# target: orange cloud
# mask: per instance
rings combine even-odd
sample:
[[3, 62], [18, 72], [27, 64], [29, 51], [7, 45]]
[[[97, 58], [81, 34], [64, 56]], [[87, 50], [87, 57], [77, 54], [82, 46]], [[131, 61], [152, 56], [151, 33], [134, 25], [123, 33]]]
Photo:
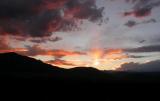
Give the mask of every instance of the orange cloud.
[[61, 50], [52, 50], [48, 51], [44, 54], [49, 55], [51, 55], [59, 57], [68, 56], [73, 56], [84, 55], [84, 53], [71, 51]]
[[23, 48], [14, 48], [9, 45], [9, 42], [8, 35], [4, 35], [6, 36], [0, 36], [0, 53], [14, 52], [18, 52], [27, 51], [27, 49]]
[[125, 54], [123, 53], [125, 52], [121, 49], [109, 49], [105, 50], [101, 49], [94, 49], [92, 50], [88, 53], [90, 57], [91, 57], [95, 59], [102, 59], [106, 58], [109, 59], [118, 60], [126, 58], [127, 58], [129, 57]]
[[89, 61], [75, 60], [64, 60], [60, 59], [56, 59], [54, 60], [46, 61], [44, 62], [52, 65], [66, 68], [79, 67], [86, 67], [90, 66], [91, 65], [88, 65], [92, 63]]
[[13, 52], [24, 52], [29, 51], [27, 49], [23, 48], [14, 48], [10, 49], [4, 49], [0, 50], [0, 53], [4, 53]]
[[108, 54], [119, 54], [123, 53], [123, 50], [121, 49], [110, 49], [105, 52]]
[[105, 58], [115, 60], [119, 60], [124, 59], [130, 57], [128, 55], [124, 54], [123, 50], [121, 49], [109, 49], [111, 50], [107, 50], [104, 56]]
[[55, 60], [47, 61], [45, 62], [52, 65], [61, 66], [77, 66], [71, 62], [63, 60], [57, 59]]
[[51, 50], [43, 48], [42, 47], [38, 45], [33, 45], [35, 46], [29, 46], [25, 47], [29, 50], [25, 52], [22, 52], [20, 53], [28, 56], [33, 56], [33, 57], [38, 55], [47, 56], [53, 56], [57, 58], [61, 58], [67, 56], [75, 56], [84, 55], [85, 53], [73, 51], [65, 50]]

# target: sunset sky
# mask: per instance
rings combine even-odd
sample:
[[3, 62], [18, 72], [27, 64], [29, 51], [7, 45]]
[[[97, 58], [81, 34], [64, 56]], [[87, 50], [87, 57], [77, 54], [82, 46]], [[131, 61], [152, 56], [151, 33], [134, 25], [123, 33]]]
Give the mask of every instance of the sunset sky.
[[82, 66], [85, 67], [94, 67], [101, 70], [115, 70], [119, 68], [127, 70], [128, 69], [132, 69], [133, 66], [138, 66], [144, 68], [149, 68], [145, 65], [155, 66], [156, 63], [160, 63], [160, 0], [0, 0], [0, 53], [14, 52], [31, 57], [41, 60], [46, 63], [65, 68], [70, 68]]

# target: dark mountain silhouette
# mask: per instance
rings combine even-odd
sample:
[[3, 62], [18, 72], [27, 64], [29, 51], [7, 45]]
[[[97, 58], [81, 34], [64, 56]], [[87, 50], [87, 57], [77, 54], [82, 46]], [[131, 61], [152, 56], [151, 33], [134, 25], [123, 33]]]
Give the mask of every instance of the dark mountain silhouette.
[[25, 56], [20, 55], [16, 53], [10, 52], [12, 53], [8, 53], [0, 54], [0, 61], [1, 59], [0, 66], [0, 75], [1, 75], [5, 77], [10, 77], [15, 78], [13, 77], [20, 78], [39, 79], [72, 79], [73, 81], [74, 77], [76, 79], [78, 78], [89, 79], [91, 75], [92, 77], [93, 75], [93, 79], [96, 74], [97, 76], [103, 74], [102, 72], [94, 68], [89, 68], [79, 67], [71, 69], [65, 69], [54, 66], [47, 64], [46, 64], [41, 61]]
[[2, 70], [0, 71], [9, 72], [49, 72], [51, 70], [59, 70], [59, 68], [55, 67], [50, 66], [52, 65], [45, 64], [42, 62], [38, 60], [35, 60], [35, 59], [20, 55], [19, 55], [15, 53], [3, 53], [5, 54], [0, 54], [0, 58], [1, 60], [0, 65], [4, 67], [0, 69]]
[[160, 73], [143, 73], [129, 72], [125, 72], [105, 71], [100, 71], [94, 68], [90, 67], [78, 67], [71, 69], [63, 69], [58, 67], [43, 63], [43, 62], [29, 57], [20, 55], [16, 53], [2, 53], [4, 54], [0, 54], [0, 73], [2, 80], [3, 78], [18, 79], [23, 79], [40, 80], [44, 80], [42, 79], [48, 80], [55, 81], [53, 80], [62, 81], [68, 83], [78, 83], [82, 82], [97, 83], [122, 83], [126, 83], [135, 82], [133, 83], [140, 82], [156, 82], [160, 81]]
[[[0, 95], [6, 99], [18, 99], [22, 100], [27, 99], [28, 101], [33, 100], [40, 101], [38, 100], [46, 101], [61, 100], [63, 99], [71, 101], [76, 99], [83, 100], [91, 100], [91, 99], [99, 101], [103, 99], [110, 101], [124, 100], [128, 101], [127, 97], [128, 98], [137, 100], [137, 98], [143, 98], [148, 99], [148, 97], [153, 98], [150, 94], [156, 94], [153, 89], [159, 90], [155, 84], [159, 85], [160, 77], [160, 73], [146, 73], [126, 72], [104, 71], [100, 71], [96, 69], [91, 67], [87, 68], [83, 67], [79, 67], [71, 69], [64, 69], [44, 63], [41, 61], [31, 58], [14, 53], [5, 53], [0, 55], [0, 75], [1, 89], [2, 93]], [[151, 83], [153, 86], [148, 85]], [[146, 96], [142, 96], [143, 93]]]

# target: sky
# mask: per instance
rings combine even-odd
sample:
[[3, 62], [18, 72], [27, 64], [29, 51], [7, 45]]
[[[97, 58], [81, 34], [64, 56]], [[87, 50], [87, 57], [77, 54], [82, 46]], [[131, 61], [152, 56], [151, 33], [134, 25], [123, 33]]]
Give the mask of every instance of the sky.
[[0, 53], [14, 52], [31, 57], [36, 59], [41, 60], [46, 63], [64, 68], [83, 67], [94, 67], [101, 70], [143, 71], [155, 71], [159, 70], [160, 64], [160, 12], [159, 14], [160, 6], [160, 0], [0, 0]]

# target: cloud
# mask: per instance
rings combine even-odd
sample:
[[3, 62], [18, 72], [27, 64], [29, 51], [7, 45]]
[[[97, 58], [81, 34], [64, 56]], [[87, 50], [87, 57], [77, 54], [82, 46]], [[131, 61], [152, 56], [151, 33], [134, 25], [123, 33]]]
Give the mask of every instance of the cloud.
[[151, 45], [149, 46], [144, 46], [136, 48], [124, 49], [125, 52], [137, 53], [146, 52], [160, 52], [160, 45]]
[[145, 24], [152, 23], [156, 23], [157, 22], [156, 19], [148, 19], [150, 20], [145, 20], [141, 22], [137, 22], [132, 20], [129, 20], [126, 24], [125, 22], [125, 26], [132, 27], [136, 26], [137, 25]]
[[93, 58], [94, 59], [102, 59], [115, 60], [119, 60], [128, 58], [128, 55], [124, 53], [125, 52], [121, 49], [94, 49], [90, 50], [87, 54], [89, 56]]
[[132, 58], [136, 59], [139, 58], [143, 58], [147, 56], [142, 56], [132, 55], [128, 55], [128, 58]]
[[0, 53], [5, 53], [14, 52], [18, 52], [16, 53], [20, 52], [23, 52], [28, 51], [24, 48], [11, 48], [9, 49], [0, 49]]
[[146, 63], [141, 64], [137, 63], [130, 62], [132, 63], [127, 63], [123, 64], [120, 68], [117, 69], [117, 71], [127, 71], [142, 72], [159, 72], [160, 70], [160, 60], [156, 60], [158, 61], [153, 61]]
[[4, 34], [23, 36], [39, 37], [48, 36], [52, 35], [52, 32], [71, 30], [77, 27], [79, 23], [78, 24], [79, 20], [81, 20], [86, 19], [93, 22], [100, 20], [102, 17], [103, 8], [97, 8], [96, 3], [95, 5], [95, 0], [0, 0], [0, 31], [1, 35], [6, 35]]
[[125, 11], [124, 16], [129, 16], [133, 15], [135, 17], [142, 17], [149, 16], [151, 13], [151, 8], [140, 8], [142, 9], [133, 10], [135, 11], [126, 12]]
[[105, 51], [104, 57], [108, 59], [117, 60], [119, 60], [129, 58], [127, 54], [126, 55], [122, 49], [109, 49]]
[[4, 37], [0, 36], [0, 53], [13, 52], [21, 52], [28, 51], [24, 48], [12, 48], [9, 44], [7, 36], [2, 36]]
[[77, 60], [65, 60], [57, 58], [56, 59], [48, 61], [46, 61], [44, 62], [49, 64], [58, 66], [63, 67], [87, 67], [93, 63], [89, 61]]
[[[134, 10], [128, 12], [124, 12], [124, 16], [129, 16], [133, 15], [135, 17], [142, 17], [149, 16], [150, 15], [153, 8], [160, 6], [160, 1], [158, 0], [135, 0], [131, 2], [135, 5], [134, 6], [132, 9]], [[127, 0], [130, 1], [132, 0]]]
[[132, 27], [136, 26], [137, 24], [138, 23], [132, 20], [129, 20], [126, 24], [125, 22], [125, 26]]
[[3, 50], [1, 49], [6, 50], [12, 48], [8, 45], [8, 41], [6, 37], [2, 37], [1, 35], [0, 40], [0, 50]]
[[32, 56], [43, 55], [47, 54], [47, 50], [43, 48], [38, 45], [35, 45], [31, 46], [25, 46], [27, 50], [26, 52], [19, 53], [27, 56]]
[[75, 56], [84, 55], [85, 53], [74, 51], [60, 50], [54, 50], [46, 49], [38, 45], [35, 45], [31, 46], [26, 46], [26, 49], [29, 51], [21, 52], [19, 53], [27, 56], [34, 56], [32, 57], [40, 55], [43, 56], [52, 56], [56, 58], [61, 58], [67, 56]]
[[56, 42], [62, 40], [62, 39], [63, 38], [59, 37], [55, 36], [57, 37], [48, 37], [36, 38], [32, 38], [28, 40], [34, 43], [41, 43], [52, 42]]
[[46, 61], [46, 63], [58, 66], [78, 66], [76, 65], [75, 64], [68, 61], [63, 60], [59, 59], [55, 59], [57, 60]]

